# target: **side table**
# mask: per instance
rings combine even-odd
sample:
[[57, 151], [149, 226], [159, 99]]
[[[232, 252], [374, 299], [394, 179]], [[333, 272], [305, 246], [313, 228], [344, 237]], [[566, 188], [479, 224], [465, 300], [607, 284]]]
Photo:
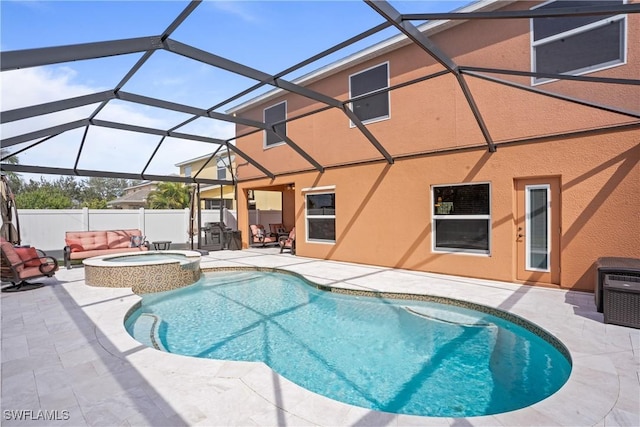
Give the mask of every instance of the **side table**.
[[154, 241], [152, 243], [155, 251], [156, 250], [167, 250], [170, 248], [171, 242], [172, 241]]

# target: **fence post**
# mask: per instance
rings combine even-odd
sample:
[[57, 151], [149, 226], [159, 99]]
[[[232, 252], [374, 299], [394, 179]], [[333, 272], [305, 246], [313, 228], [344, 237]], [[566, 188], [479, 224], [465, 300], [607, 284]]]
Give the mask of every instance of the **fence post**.
[[139, 208], [138, 222], [139, 226], [138, 227], [141, 231], [143, 236], [146, 236], [146, 232], [145, 227], [146, 223], [145, 218], [145, 209], [146, 208], [143, 207]]
[[82, 221], [83, 231], [88, 231], [90, 230], [90, 226], [89, 209], [88, 207], [83, 207], [82, 210]]
[[[184, 208], [183, 213], [184, 211], [184, 217], [185, 221], [183, 221], [183, 225], [185, 226], [183, 235], [187, 235], [187, 243], [190, 243], [192, 238], [195, 239], [195, 235], [192, 237], [190, 233], [191, 221], [191, 210], [188, 208]], [[195, 222], [194, 224], [194, 229], [195, 227]], [[191, 249], [190, 246], [189, 249]]]

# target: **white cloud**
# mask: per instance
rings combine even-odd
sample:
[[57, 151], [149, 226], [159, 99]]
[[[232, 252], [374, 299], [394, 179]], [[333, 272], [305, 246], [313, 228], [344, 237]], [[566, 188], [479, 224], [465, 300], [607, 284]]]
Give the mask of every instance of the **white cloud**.
[[245, 2], [231, 1], [212, 1], [206, 3], [212, 5], [219, 10], [236, 16], [247, 22], [251, 22], [251, 23], [259, 21], [259, 18], [249, 11], [243, 3]]
[[[74, 80], [76, 73], [71, 67], [45, 67], [4, 72], [0, 74], [2, 111], [54, 101], [102, 91], [107, 88], [77, 84]], [[140, 173], [149, 159], [160, 140], [161, 136], [122, 131], [91, 126], [77, 168], [134, 173]], [[83, 128], [65, 132], [18, 155], [21, 164], [73, 169], [84, 132]], [[98, 115], [100, 119], [159, 129], [167, 129], [184, 120], [185, 115], [173, 116], [177, 120], [172, 120], [172, 113], [127, 103], [113, 101]], [[148, 174], [165, 175], [178, 173], [175, 163], [213, 152], [218, 146], [193, 141], [177, 140], [171, 142], [169, 137], [158, 152], [147, 170]], [[2, 129], [2, 139], [62, 124], [88, 117], [96, 109], [94, 105], [3, 124]], [[193, 122], [189, 129], [179, 129], [180, 132], [211, 136], [217, 138], [227, 138], [233, 135], [233, 124], [200, 119]], [[8, 147], [12, 153], [34, 143], [40, 139]]]
[[0, 74], [0, 80], [2, 97], [0, 102], [1, 110], [4, 111], [42, 103], [88, 94], [105, 90], [105, 88], [93, 88], [83, 85], [72, 83], [77, 74], [72, 68], [63, 66], [61, 67], [42, 67], [5, 71]]

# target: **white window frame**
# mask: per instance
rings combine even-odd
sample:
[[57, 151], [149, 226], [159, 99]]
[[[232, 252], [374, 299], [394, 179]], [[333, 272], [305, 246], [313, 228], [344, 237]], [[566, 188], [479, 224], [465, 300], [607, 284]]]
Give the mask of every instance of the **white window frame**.
[[[223, 179], [226, 180], [227, 178], [227, 173], [228, 171], [226, 163], [224, 159], [225, 158], [217, 158], [216, 163], [216, 168], [217, 166], [216, 173], [216, 179]], [[223, 169], [224, 171], [224, 177], [220, 178], [220, 173]], [[220, 165], [221, 163], [223, 166], [222, 168]]]
[[[351, 86], [352, 77], [359, 75], [373, 69], [386, 65], [387, 69], [387, 83], [385, 88], [388, 89], [390, 86], [390, 61], [386, 61], [370, 67], [349, 75], [348, 79], [349, 85], [349, 99], [353, 98]], [[368, 120], [362, 121], [362, 124], [368, 124], [386, 120], [389, 120], [391, 117], [391, 104], [390, 91], [387, 91], [388, 105], [388, 111], [386, 116], [382, 116]], [[384, 88], [380, 88], [373, 91], [363, 94], [357, 96], [363, 96], [380, 90]], [[350, 120], [350, 128], [354, 128], [355, 124]], [[353, 112], [352, 104], [350, 102], [348, 108]]]
[[336, 239], [332, 240], [316, 239], [311, 239], [309, 236], [309, 219], [333, 219], [335, 224], [336, 219], [336, 215], [316, 215], [309, 215], [307, 207], [308, 205], [308, 201], [307, 197], [311, 195], [333, 194], [335, 199], [336, 192], [327, 190], [323, 191], [314, 191], [310, 188], [304, 195], [305, 199], [305, 205], [304, 209], [305, 215], [305, 242], [309, 243], [313, 243], [335, 245]]
[[[286, 144], [284, 141], [282, 141], [267, 145], [267, 136], [268, 132], [265, 130], [263, 133], [263, 149], [265, 150]], [[266, 123], [266, 111], [277, 106], [284, 104], [284, 108], [285, 112], [284, 120], [288, 119], [287, 118], [287, 102], [285, 99], [284, 101], [277, 103], [265, 108], [263, 111], [263, 122]], [[286, 121], [285, 124], [285, 135], [287, 134], [288, 128]]]
[[[598, 21], [535, 41], [534, 36], [534, 18], [530, 18], [531, 68], [532, 72], [536, 72], [536, 47], [552, 42], [559, 39], [587, 32], [601, 27], [615, 21], [622, 21], [621, 27], [622, 35], [622, 46], [620, 46], [622, 53], [622, 59], [586, 67], [564, 73], [564, 74], [578, 76], [624, 65], [627, 63], [627, 48], [628, 44], [627, 17], [626, 13], [617, 15], [610, 16]], [[558, 79], [544, 78], [537, 78], [532, 75], [531, 80], [532, 86], [558, 81]], [[555, 2], [556, 0], [551, 0], [531, 8], [533, 10]], [[624, 0], [625, 5], [628, 0]]]
[[[433, 184], [430, 189], [431, 199], [430, 211], [432, 216], [432, 222], [431, 245], [433, 253], [463, 254], [468, 255], [491, 256], [492, 240], [492, 186], [490, 182], [472, 182], [468, 183], [442, 184]], [[475, 215], [438, 215], [433, 213], [433, 208], [436, 202], [434, 196], [434, 189], [439, 187], [472, 186], [475, 185], [489, 185], [489, 214]], [[470, 220], [468, 219], [479, 220], [487, 220], [488, 234], [488, 250], [483, 250], [459, 248], [436, 248], [436, 220], [447, 220], [451, 221], [460, 220]]]
[[550, 184], [537, 184], [535, 185], [525, 185], [525, 214], [526, 218], [525, 223], [525, 235], [527, 239], [531, 236], [531, 220], [530, 216], [531, 212], [530, 199], [530, 194], [531, 190], [546, 189], [547, 201], [547, 268], [545, 269], [536, 268], [531, 266], [531, 246], [529, 240], [526, 241], [525, 248], [525, 270], [529, 271], [546, 272], [551, 272], [551, 231], [552, 227], [551, 196], [551, 188]]

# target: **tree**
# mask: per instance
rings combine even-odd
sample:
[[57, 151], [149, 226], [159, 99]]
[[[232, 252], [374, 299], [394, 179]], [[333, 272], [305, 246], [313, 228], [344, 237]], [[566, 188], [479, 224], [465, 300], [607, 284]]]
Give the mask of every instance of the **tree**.
[[15, 194], [16, 206], [21, 209], [67, 209], [72, 208], [73, 204], [71, 198], [65, 194], [59, 189], [41, 187]]
[[[16, 196], [17, 206], [23, 209], [45, 209], [78, 208], [87, 207], [93, 209], [107, 209], [107, 202], [122, 195], [125, 188], [136, 184], [141, 181], [115, 178], [97, 178], [93, 177], [85, 180], [70, 176], [61, 176], [54, 180], [48, 180], [42, 177], [39, 181], [31, 179], [26, 184], [17, 174], [6, 172], [10, 187]], [[1, 155], [3, 160], [8, 163], [17, 164], [18, 160], [16, 156], [9, 156], [7, 149], [2, 149]]]
[[189, 207], [190, 195], [190, 188], [181, 183], [167, 182], [163, 182], [158, 184], [155, 190], [150, 192], [147, 200], [151, 209], [183, 209]]
[[[14, 194], [22, 188], [22, 181], [19, 175], [14, 172], [8, 171], [3, 171], [3, 173], [7, 178], [11, 189]], [[9, 150], [5, 148], [0, 148], [0, 157], [3, 163], [12, 164], [19, 164], [19, 160], [18, 156], [10, 155]]]
[[85, 194], [84, 201], [99, 199], [105, 200], [105, 208], [106, 206], [106, 201], [120, 197], [123, 193], [125, 188], [135, 185], [140, 182], [131, 180], [116, 178], [108, 178], [92, 177], [85, 181]]

